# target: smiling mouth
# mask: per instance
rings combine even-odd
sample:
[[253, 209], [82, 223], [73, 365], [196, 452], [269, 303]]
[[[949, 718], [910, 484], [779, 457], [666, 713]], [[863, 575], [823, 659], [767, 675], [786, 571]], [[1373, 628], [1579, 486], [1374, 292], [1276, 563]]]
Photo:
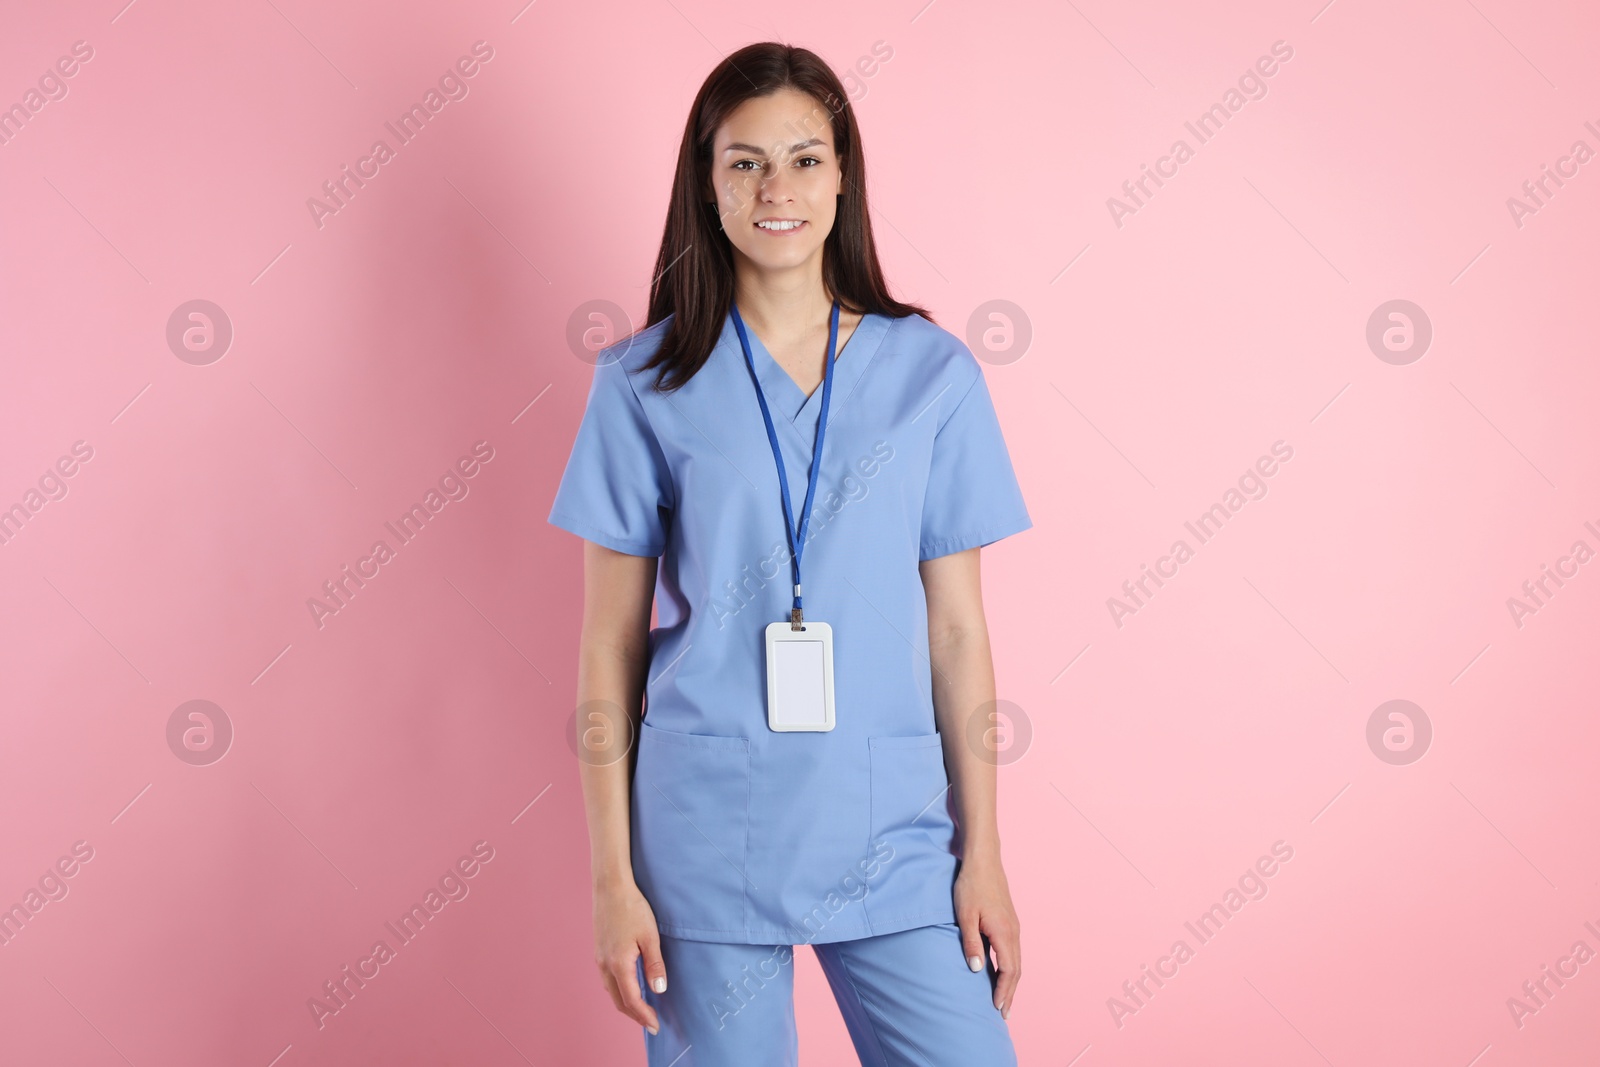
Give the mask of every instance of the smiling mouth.
[[770, 219], [757, 222], [755, 226], [765, 232], [779, 234], [792, 233], [805, 225], [805, 220], [791, 219]]

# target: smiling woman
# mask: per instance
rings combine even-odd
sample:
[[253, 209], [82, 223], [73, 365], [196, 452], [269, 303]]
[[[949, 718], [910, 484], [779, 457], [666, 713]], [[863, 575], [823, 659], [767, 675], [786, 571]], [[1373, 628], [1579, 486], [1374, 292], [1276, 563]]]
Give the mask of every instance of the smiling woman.
[[[645, 329], [599, 353], [583, 418], [549, 520], [586, 540], [577, 704], [627, 716], [606, 734], [637, 739], [637, 750], [579, 762], [592, 845], [596, 965], [614, 1006], [644, 1026], [650, 1065], [792, 1067], [798, 1060], [790, 968], [759, 970], [776, 946], [813, 945], [864, 1065], [1014, 1065], [1006, 1018], [1020, 973], [1020, 934], [999, 854], [994, 760], [964, 743], [969, 719], [994, 702], [995, 688], [978, 579], [979, 548], [1031, 526], [979, 363], [962, 340], [888, 294], [871, 236], [861, 138], [842, 85], [813, 52], [770, 42], [737, 50], [709, 75], [686, 123]], [[876, 872], [865, 892], [839, 893], [838, 877], [865, 864]], [[833, 487], [858, 488], [849, 510]]]
[[[835, 74], [808, 50], [755, 44], [730, 57], [709, 76], [697, 96], [682, 139], [664, 236], [657, 260], [647, 325], [668, 321], [662, 343], [644, 369], [660, 369], [659, 386], [673, 390], [695, 375], [723, 330], [737, 279], [786, 277], [786, 293], [822, 299], [824, 294], [796, 284], [820, 266], [822, 288], [841, 299], [839, 346], [842, 350], [865, 311], [898, 319], [927, 311], [892, 298], [881, 272], [867, 205], [864, 150], [853, 110]], [[763, 302], [741, 291], [741, 312], [787, 372], [814, 385], [821, 377], [820, 352], [827, 337], [826, 300], [817, 314], [803, 317], [808, 330], [786, 331], [786, 316], [764, 314]], [[810, 352], [815, 374], [794, 374], [802, 360], [790, 358], [797, 348]]]

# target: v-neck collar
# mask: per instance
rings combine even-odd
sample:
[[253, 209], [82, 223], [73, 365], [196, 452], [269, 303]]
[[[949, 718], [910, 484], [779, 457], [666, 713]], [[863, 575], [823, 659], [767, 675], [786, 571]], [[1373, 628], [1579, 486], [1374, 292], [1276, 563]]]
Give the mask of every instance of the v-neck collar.
[[[784, 422], [797, 430], [809, 428], [814, 433], [819, 414], [823, 388], [821, 382], [808, 396], [781, 365], [773, 358], [757, 335], [747, 324], [746, 329], [756, 373], [770, 410]], [[853, 390], [886, 334], [891, 319], [878, 313], [867, 312], [836, 356], [833, 368], [833, 393], [829, 404], [835, 412]], [[729, 345], [739, 366], [741, 378], [748, 381], [749, 373], [744, 365], [743, 352], [730, 310], [726, 317], [719, 345]]]

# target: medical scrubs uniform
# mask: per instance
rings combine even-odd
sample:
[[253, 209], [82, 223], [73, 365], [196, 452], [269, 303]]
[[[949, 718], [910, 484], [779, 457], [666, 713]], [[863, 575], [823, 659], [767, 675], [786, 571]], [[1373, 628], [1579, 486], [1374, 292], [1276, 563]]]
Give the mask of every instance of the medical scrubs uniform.
[[[865, 315], [837, 356], [819, 479], [802, 558], [805, 618], [832, 626], [836, 725], [831, 731], [776, 732], [767, 726], [763, 632], [768, 623], [788, 619], [793, 591], [777, 470], [746, 359], [730, 313], [704, 366], [675, 393], [654, 391], [655, 371], [640, 372], [671, 320], [665, 320], [599, 354], [584, 414], [548, 521], [585, 539], [624, 553], [659, 557], [646, 692], [632, 791], [631, 864], [668, 945], [669, 992], [650, 1000], [685, 1022], [649, 1040], [651, 1062], [669, 1063], [698, 1035], [677, 1065], [786, 1062], [769, 1044], [713, 1047], [743, 1013], [716, 1013], [705, 1002], [735, 992], [744, 955], [802, 943], [815, 945], [837, 993], [872, 950], [889, 981], [872, 1012], [886, 1035], [902, 1024], [883, 1014], [918, 997], [917, 982], [932, 982], [987, 1011], [999, 1033], [975, 1037], [979, 1058], [958, 1060], [954, 1034], [928, 1057], [863, 1062], [996, 1063], [993, 1041], [1011, 1049], [983, 973], [968, 972], [958, 940], [933, 950], [954, 931], [953, 805], [932, 705], [926, 603], [917, 562], [990, 543], [1031, 526], [980, 365], [960, 338], [919, 316]], [[823, 389], [806, 394], [747, 329], [755, 371], [771, 411], [796, 512], [805, 493]], [[770, 987], [748, 1001], [766, 1008], [788, 998]], [[943, 954], [954, 967], [901, 970]], [[923, 1011], [949, 1010], [936, 998]]]

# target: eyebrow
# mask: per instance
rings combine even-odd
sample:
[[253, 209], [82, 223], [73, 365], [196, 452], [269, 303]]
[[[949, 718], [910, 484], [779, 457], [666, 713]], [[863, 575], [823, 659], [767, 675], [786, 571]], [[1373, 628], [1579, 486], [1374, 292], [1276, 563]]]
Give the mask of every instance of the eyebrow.
[[[724, 152], [744, 152], [759, 155], [766, 155], [766, 150], [757, 146], [736, 142], [725, 147]], [[817, 137], [806, 141], [797, 143], [789, 147], [789, 152], [797, 152], [810, 147], [819, 146], [827, 147], [825, 142]]]

